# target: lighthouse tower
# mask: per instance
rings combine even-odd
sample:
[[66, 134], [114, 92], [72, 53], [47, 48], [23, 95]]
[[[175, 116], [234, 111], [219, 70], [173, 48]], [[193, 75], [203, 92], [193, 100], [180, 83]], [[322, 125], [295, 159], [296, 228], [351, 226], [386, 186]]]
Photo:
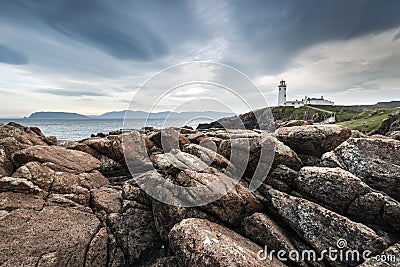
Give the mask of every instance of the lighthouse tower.
[[285, 81], [283, 79], [278, 86], [279, 91], [278, 96], [278, 106], [285, 106], [286, 100], [286, 92], [287, 86]]

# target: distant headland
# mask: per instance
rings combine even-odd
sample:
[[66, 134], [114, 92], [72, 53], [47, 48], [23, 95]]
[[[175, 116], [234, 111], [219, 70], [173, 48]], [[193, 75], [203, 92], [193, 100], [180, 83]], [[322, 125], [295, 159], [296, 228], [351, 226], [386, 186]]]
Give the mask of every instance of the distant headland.
[[121, 110], [123, 111], [113, 111], [109, 112], [99, 115], [84, 115], [76, 113], [64, 112], [35, 112], [30, 115], [28, 119], [90, 119], [119, 119], [121, 120], [125, 118], [132, 119], [166, 119], [168, 118], [177, 119], [206, 118], [214, 119], [219, 118], [228, 117], [236, 114], [230, 113], [221, 112], [213, 111], [203, 111], [199, 112], [195, 111], [189, 112], [176, 112], [168, 111], [152, 113], [148, 113], [143, 111]]

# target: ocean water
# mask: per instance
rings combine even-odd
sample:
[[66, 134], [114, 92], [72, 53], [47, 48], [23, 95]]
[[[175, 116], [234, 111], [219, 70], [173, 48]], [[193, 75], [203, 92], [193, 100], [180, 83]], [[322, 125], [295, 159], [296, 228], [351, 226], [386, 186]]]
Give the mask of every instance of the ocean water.
[[140, 129], [145, 126], [151, 126], [157, 128], [190, 126], [196, 128], [199, 123], [209, 122], [211, 121], [205, 119], [188, 121], [186, 120], [175, 120], [151, 119], [147, 120], [139, 119], [126, 120], [124, 125], [124, 121], [119, 119], [77, 119], [73, 120], [67, 119], [0, 119], [0, 124], [6, 124], [10, 122], [14, 122], [26, 126], [34, 126], [40, 128], [44, 134], [48, 136], [51, 135], [56, 136], [58, 140], [80, 140], [91, 136], [91, 134], [104, 133], [121, 129]]

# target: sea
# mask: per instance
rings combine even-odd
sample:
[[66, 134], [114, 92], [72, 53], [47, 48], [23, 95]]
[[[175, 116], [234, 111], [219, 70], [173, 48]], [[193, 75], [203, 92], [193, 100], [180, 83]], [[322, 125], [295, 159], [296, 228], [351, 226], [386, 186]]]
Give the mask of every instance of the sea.
[[211, 121], [206, 119], [193, 120], [189, 121], [185, 120], [181, 120], [147, 119], [149, 120], [141, 119], [132, 119], [124, 121], [120, 119], [28, 119], [24, 119], [0, 119], [0, 124], [6, 124], [10, 122], [14, 122], [29, 127], [34, 126], [40, 128], [43, 133], [47, 136], [56, 136], [58, 140], [79, 140], [90, 137], [92, 134], [101, 133], [106, 133], [122, 129], [140, 129], [146, 126], [157, 128], [176, 127], [189, 126], [196, 128], [199, 123], [205, 123]]

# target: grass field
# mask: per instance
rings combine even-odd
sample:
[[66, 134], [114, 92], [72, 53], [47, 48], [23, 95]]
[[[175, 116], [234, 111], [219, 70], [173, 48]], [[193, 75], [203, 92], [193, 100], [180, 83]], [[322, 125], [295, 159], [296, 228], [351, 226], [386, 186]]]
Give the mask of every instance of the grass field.
[[353, 119], [358, 115], [363, 112], [363, 109], [359, 107], [355, 106], [315, 106], [317, 107], [328, 111], [335, 112], [336, 116], [336, 119], [341, 122], [351, 120]]
[[358, 130], [362, 132], [367, 133], [378, 129], [381, 125], [382, 121], [397, 110], [399, 109], [394, 108], [392, 109], [373, 109], [362, 112], [350, 119], [352, 120], [342, 121], [338, 121], [337, 124], [349, 127], [351, 129]]
[[[382, 107], [385, 103], [369, 106], [313, 106], [336, 114], [337, 124], [349, 127], [351, 129], [360, 131], [366, 133], [379, 129], [383, 120], [395, 112], [400, 110], [400, 108], [392, 107], [400, 104], [397, 100], [386, 104], [390, 104], [388, 108]], [[329, 117], [329, 114], [306, 107], [295, 108], [291, 107], [275, 107], [272, 109], [276, 119], [291, 120], [301, 119], [310, 120], [314, 115], [318, 115], [320, 118]]]
[[383, 120], [396, 111], [400, 110], [399, 108], [384, 108], [361, 106], [315, 106], [328, 111], [335, 112], [337, 121], [336, 125], [337, 124], [342, 125], [354, 130], [358, 130], [364, 133], [368, 133], [375, 130], [379, 129]]

